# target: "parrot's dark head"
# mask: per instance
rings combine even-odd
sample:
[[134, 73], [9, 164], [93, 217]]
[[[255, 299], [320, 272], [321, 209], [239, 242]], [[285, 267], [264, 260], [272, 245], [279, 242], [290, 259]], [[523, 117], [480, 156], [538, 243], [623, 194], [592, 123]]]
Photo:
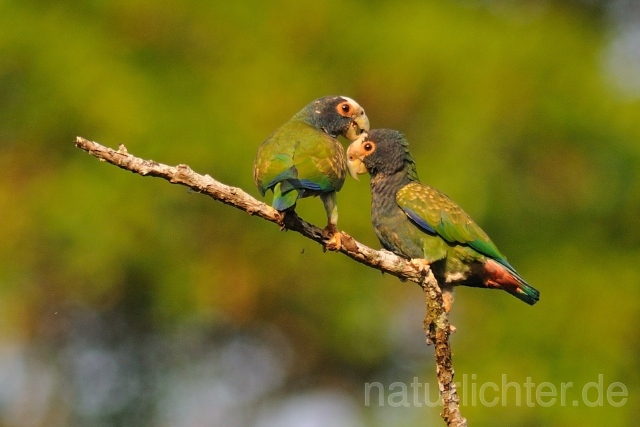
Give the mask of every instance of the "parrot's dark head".
[[364, 110], [357, 102], [350, 98], [341, 96], [328, 96], [313, 101], [298, 113], [306, 122], [330, 135], [334, 138], [341, 135], [352, 141], [356, 139], [364, 132], [369, 131], [369, 121]]
[[408, 142], [400, 132], [387, 129], [374, 129], [367, 134], [363, 134], [349, 146], [347, 152], [349, 173], [357, 180], [357, 174], [363, 174], [368, 172], [371, 176], [382, 175], [390, 176], [400, 172], [406, 173], [409, 179], [418, 180], [414, 161], [408, 149]]

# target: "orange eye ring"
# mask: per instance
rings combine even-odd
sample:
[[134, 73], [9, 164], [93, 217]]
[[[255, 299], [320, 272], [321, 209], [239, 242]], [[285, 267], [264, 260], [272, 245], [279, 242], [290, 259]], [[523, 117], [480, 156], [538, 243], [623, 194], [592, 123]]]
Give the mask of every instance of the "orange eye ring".
[[338, 104], [337, 108], [336, 108], [338, 113], [343, 116], [347, 117], [351, 115], [353, 110], [352, 106], [347, 102], [343, 102], [343, 103]]
[[371, 151], [373, 149], [373, 145], [369, 142], [368, 142], [364, 144], [364, 150], [367, 152]]

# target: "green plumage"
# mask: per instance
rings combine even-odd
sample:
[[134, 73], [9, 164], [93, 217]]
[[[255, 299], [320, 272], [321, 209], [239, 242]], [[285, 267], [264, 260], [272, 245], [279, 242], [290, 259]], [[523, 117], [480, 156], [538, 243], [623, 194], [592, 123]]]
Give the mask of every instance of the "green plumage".
[[273, 207], [281, 211], [292, 207], [298, 198], [341, 190], [346, 174], [346, 162], [344, 149], [335, 138], [315, 128], [305, 120], [304, 115], [298, 114], [278, 129], [260, 146], [256, 158], [254, 170], [254, 177], [260, 193], [264, 195], [268, 189], [274, 189]]
[[497, 248], [485, 232], [454, 202], [442, 192], [419, 182], [414, 162], [408, 150], [408, 144], [400, 132], [388, 130], [372, 130], [364, 140], [355, 141], [348, 149], [351, 173], [362, 173], [366, 170], [371, 174], [372, 220], [377, 237], [385, 248], [407, 258], [419, 258], [427, 261], [441, 284], [462, 285], [503, 289], [529, 304], [533, 304], [539, 300], [539, 292], [524, 281]]
[[[467, 245], [478, 253], [493, 258], [504, 264], [507, 264], [506, 258], [501, 254], [485, 232], [454, 202], [445, 194], [434, 188], [415, 181], [407, 184], [398, 190], [395, 197], [396, 202], [408, 217], [417, 224], [414, 233], [427, 232], [442, 239], [447, 243], [446, 247], [457, 244]], [[434, 255], [433, 261], [446, 257], [448, 249]]]
[[353, 100], [346, 97], [334, 96], [317, 99], [309, 104], [269, 136], [259, 147], [254, 164], [253, 177], [259, 191], [264, 196], [269, 188], [274, 193], [272, 206], [280, 212], [293, 210], [299, 199], [310, 196], [320, 196], [327, 214], [327, 225], [323, 231], [326, 249], [337, 250], [340, 246], [340, 236], [337, 229], [338, 214], [335, 193], [341, 189], [345, 179], [347, 168], [345, 152], [337, 137], [341, 135], [353, 141], [364, 131], [370, 129], [368, 119], [362, 108]]

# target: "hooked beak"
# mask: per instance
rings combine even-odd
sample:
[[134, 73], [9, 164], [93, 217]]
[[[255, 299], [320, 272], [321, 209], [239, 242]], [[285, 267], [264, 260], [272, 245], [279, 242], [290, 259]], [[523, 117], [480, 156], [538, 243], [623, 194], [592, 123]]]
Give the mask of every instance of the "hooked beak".
[[[355, 141], [350, 144], [347, 150], [347, 166], [350, 174], [355, 180], [359, 181], [358, 175], [367, 173], [366, 167], [362, 160], [363, 158], [362, 152], [360, 148], [367, 135], [364, 131]], [[368, 126], [368, 120], [367, 123]]]
[[345, 136], [348, 140], [353, 141], [357, 139], [362, 133], [370, 131], [369, 120], [362, 108], [358, 106], [353, 116], [352, 115], [352, 120], [346, 133]]

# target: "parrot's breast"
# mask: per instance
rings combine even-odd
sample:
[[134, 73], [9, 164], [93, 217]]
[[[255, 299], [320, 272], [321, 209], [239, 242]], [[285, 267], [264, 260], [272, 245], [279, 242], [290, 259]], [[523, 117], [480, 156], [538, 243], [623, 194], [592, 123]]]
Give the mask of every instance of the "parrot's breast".
[[372, 221], [376, 235], [384, 248], [406, 258], [423, 258], [422, 241], [421, 233], [409, 219], [401, 208], [397, 204], [395, 198], [396, 187], [400, 187], [401, 183], [394, 184], [392, 181], [386, 180], [376, 181], [372, 179], [372, 198], [371, 215]]

